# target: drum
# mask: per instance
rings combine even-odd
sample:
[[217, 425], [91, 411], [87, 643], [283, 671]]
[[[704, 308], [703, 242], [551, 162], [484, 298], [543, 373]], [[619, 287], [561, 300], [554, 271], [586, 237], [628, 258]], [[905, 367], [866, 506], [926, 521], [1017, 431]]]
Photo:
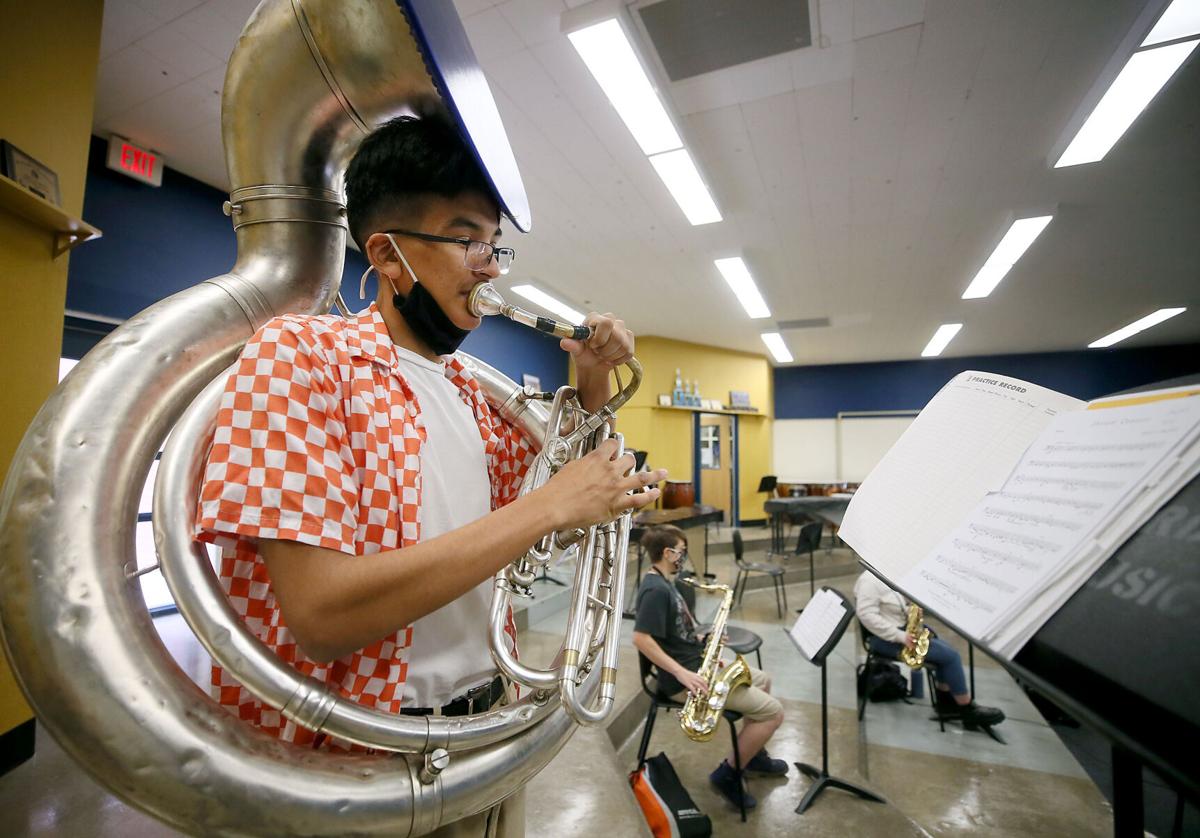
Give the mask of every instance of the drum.
[[695, 499], [694, 485], [689, 481], [673, 481], [665, 481], [662, 497], [662, 505], [664, 509], [669, 509], [692, 506]]

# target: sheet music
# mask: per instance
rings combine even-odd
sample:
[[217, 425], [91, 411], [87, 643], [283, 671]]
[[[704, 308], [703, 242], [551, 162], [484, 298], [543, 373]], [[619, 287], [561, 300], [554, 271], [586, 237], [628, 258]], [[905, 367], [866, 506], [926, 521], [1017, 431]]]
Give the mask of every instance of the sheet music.
[[845, 601], [834, 592], [823, 588], [812, 597], [789, 632], [793, 640], [810, 661], [818, 654], [836, 630], [847, 609]]
[[849, 505], [838, 535], [853, 547], [863, 559], [887, 579], [898, 580], [907, 575], [986, 494], [1000, 487], [1023, 451], [1057, 414], [1081, 409], [1085, 402], [1011, 377], [970, 371], [957, 375], [940, 390], [870, 474]]
[[[1200, 432], [1200, 398], [1185, 398], [1111, 409], [1080, 411], [1057, 416], [1023, 455], [999, 492], [988, 494], [933, 550], [899, 581], [903, 589], [969, 635], [986, 639], [995, 627], [1002, 627], [1006, 633], [1028, 634], [1021, 626], [1026, 622], [1040, 626], [1051, 614], [1028, 606], [1054, 580], [1068, 579], [1072, 591], [1082, 582], [1072, 560], [1100, 554], [1096, 540], [1117, 511], [1160, 477]], [[1042, 599], [1051, 602], [1062, 600], [1062, 592]]]

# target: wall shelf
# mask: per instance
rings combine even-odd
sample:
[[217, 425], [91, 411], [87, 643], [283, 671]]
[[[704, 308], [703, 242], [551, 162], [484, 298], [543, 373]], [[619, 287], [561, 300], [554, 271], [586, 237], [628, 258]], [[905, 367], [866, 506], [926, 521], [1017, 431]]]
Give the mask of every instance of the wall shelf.
[[676, 406], [652, 405], [651, 407], [656, 410], [661, 410], [684, 411], [692, 413], [707, 413], [735, 415], [754, 417], [764, 417], [767, 415], [758, 411], [731, 409], [722, 409], [716, 410], [687, 406]]
[[74, 218], [52, 203], [38, 196], [6, 176], [0, 175], [0, 208], [25, 219], [53, 234], [53, 255], [57, 257], [83, 243], [101, 237], [102, 231], [80, 219]]

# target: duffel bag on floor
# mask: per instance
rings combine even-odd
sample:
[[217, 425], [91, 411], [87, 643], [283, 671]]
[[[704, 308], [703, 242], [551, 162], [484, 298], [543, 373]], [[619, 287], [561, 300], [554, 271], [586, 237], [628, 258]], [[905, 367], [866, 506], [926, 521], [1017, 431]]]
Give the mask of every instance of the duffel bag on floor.
[[637, 801], [655, 838], [707, 838], [713, 834], [711, 820], [699, 810], [682, 784], [664, 752], [646, 760], [645, 765], [630, 774], [630, 782]]

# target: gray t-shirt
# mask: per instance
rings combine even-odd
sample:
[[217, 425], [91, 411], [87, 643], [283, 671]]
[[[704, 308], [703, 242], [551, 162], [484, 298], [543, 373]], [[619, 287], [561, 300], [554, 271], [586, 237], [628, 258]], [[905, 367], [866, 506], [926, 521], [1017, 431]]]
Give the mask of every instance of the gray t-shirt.
[[[635, 630], [652, 636], [667, 654], [687, 669], [696, 671], [703, 660], [704, 648], [696, 635], [696, 627], [678, 590], [659, 573], [651, 570], [644, 578], [637, 593]], [[669, 696], [679, 692], [684, 688], [671, 674], [658, 672], [658, 692]]]

